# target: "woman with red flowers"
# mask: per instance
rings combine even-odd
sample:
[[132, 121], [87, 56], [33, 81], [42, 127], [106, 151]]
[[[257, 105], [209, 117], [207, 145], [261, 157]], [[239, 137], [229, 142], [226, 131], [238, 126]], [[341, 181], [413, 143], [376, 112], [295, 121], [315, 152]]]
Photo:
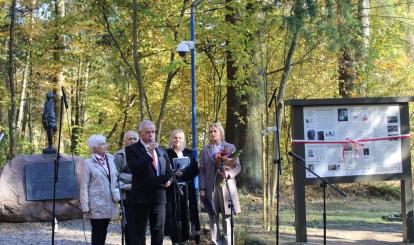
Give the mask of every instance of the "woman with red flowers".
[[[209, 132], [210, 144], [204, 146], [200, 157], [199, 178], [200, 197], [209, 215], [210, 235], [210, 240], [212, 244], [219, 244], [219, 240], [224, 245], [230, 244], [231, 234], [230, 221], [231, 209], [229, 206], [230, 194], [233, 202], [234, 213], [241, 213], [235, 177], [241, 172], [241, 166], [238, 158], [234, 159], [231, 156], [236, 150], [234, 145], [226, 142], [224, 130], [220, 123], [212, 123], [209, 128]], [[219, 214], [221, 214], [221, 219], [223, 233], [222, 240], [218, 229], [219, 225]], [[225, 179], [228, 180], [229, 192], [226, 187]]]

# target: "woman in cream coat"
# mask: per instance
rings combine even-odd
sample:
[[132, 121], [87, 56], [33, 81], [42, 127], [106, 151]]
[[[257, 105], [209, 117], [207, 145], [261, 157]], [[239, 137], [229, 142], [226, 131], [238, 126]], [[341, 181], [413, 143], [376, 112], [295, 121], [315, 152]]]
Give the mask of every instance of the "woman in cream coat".
[[92, 135], [88, 140], [88, 145], [92, 153], [91, 157], [83, 161], [82, 178], [80, 188], [80, 200], [81, 208], [85, 218], [89, 218], [92, 226], [92, 245], [104, 245], [106, 240], [107, 230], [109, 223], [112, 218], [116, 218], [119, 214], [117, 206], [117, 203], [120, 199], [120, 194], [117, 185], [117, 170], [113, 160], [113, 156], [107, 153], [106, 137], [100, 135]]

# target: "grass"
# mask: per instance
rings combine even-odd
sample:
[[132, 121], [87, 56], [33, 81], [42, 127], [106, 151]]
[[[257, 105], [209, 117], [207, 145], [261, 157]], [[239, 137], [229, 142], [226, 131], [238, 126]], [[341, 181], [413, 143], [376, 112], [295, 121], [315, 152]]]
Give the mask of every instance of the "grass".
[[[346, 199], [334, 196], [328, 196], [327, 205], [327, 212], [328, 230], [331, 229], [349, 231], [386, 232], [401, 232], [401, 222], [388, 222], [383, 220], [381, 216], [392, 214], [401, 213], [401, 207], [399, 199], [388, 200], [376, 198], [359, 198], [355, 196]], [[274, 225], [270, 231], [263, 229], [261, 209], [261, 198], [255, 194], [251, 194], [241, 191], [240, 198], [242, 201], [242, 213], [235, 217], [235, 232], [237, 240], [237, 244], [275, 244], [275, 229]], [[280, 225], [281, 241], [286, 242], [295, 242], [295, 231], [294, 224], [295, 220], [294, 205], [291, 197], [285, 196], [283, 200], [281, 198], [280, 217]], [[311, 198], [307, 197], [307, 225], [308, 231], [313, 231], [322, 234], [322, 229], [323, 225], [322, 220], [323, 203], [321, 197], [317, 196]], [[208, 228], [207, 222], [208, 218], [204, 213], [202, 216], [204, 228]], [[207, 242], [207, 236], [203, 240]]]

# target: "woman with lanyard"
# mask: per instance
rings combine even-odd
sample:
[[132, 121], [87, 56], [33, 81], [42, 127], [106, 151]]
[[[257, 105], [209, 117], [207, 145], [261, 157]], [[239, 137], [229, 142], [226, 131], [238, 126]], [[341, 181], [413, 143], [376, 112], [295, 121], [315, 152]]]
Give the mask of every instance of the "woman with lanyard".
[[92, 230], [92, 245], [104, 245], [106, 238], [108, 226], [111, 219], [118, 217], [119, 211], [118, 213], [117, 203], [120, 199], [120, 194], [116, 184], [117, 180], [117, 171], [111, 154], [107, 153], [107, 149], [106, 138], [101, 135], [92, 135], [88, 140], [88, 145], [92, 154], [90, 158], [84, 160], [80, 184], [80, 203], [84, 218], [90, 219]]

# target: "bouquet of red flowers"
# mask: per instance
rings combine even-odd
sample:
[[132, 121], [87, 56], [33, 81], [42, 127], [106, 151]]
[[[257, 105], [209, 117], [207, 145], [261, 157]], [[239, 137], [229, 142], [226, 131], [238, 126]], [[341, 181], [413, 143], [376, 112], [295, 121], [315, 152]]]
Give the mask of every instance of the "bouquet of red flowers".
[[230, 155], [228, 151], [225, 149], [223, 149], [221, 150], [214, 155], [214, 158], [216, 165], [220, 165], [222, 161], [223, 161]]
[[233, 167], [235, 162], [233, 161], [235, 160], [232, 152], [229, 151], [225, 148], [223, 148], [214, 155], [213, 155], [215, 162], [216, 166], [220, 169], [222, 166], [221, 164], [223, 163], [224, 170], [227, 170]]

